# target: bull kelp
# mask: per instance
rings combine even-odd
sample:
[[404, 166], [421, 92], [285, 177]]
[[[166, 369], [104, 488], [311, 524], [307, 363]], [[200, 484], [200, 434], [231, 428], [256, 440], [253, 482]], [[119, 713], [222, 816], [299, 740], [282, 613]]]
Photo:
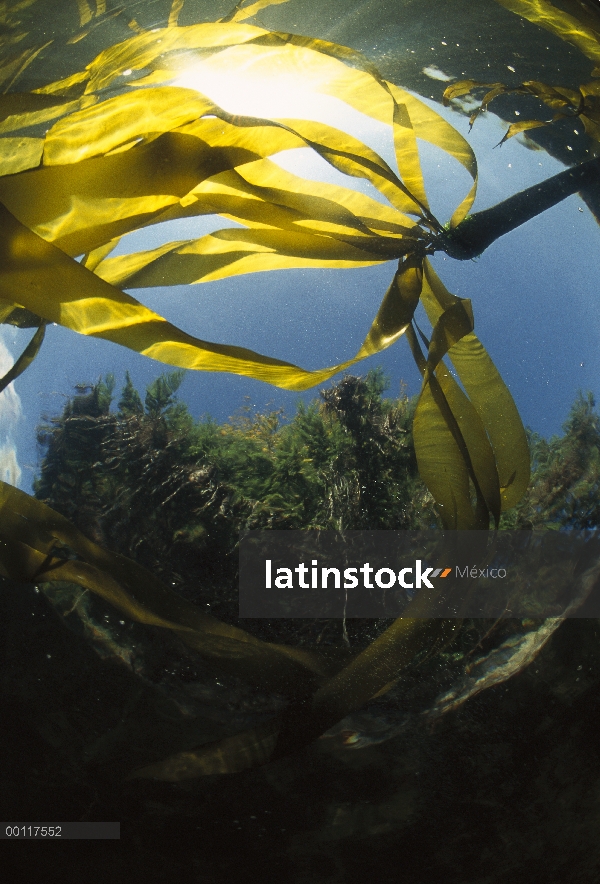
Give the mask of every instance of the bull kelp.
[[[15, 90], [20, 75], [45, 47], [24, 50], [2, 68], [7, 91], [0, 99], [1, 318], [5, 323], [37, 328], [31, 343], [2, 382], [7, 385], [35, 359], [47, 324], [56, 323], [85, 335], [105, 339], [177, 368], [237, 373], [295, 391], [309, 388], [406, 337], [423, 381], [412, 426], [418, 471], [435, 500], [442, 525], [450, 529], [489, 528], [520, 501], [529, 483], [529, 451], [525, 431], [509, 390], [475, 332], [471, 301], [449, 293], [428, 259], [438, 250], [460, 259], [476, 255], [472, 231], [485, 225], [481, 216], [469, 214], [476, 194], [477, 166], [470, 144], [442, 117], [404, 88], [389, 81], [358, 51], [325, 40], [249, 25], [248, 19], [274, 3], [268, 0], [236, 8], [218, 21], [179, 26], [183, 3], [173, 3], [167, 26], [146, 31], [129, 21], [134, 36], [99, 53], [84, 69], [24, 93]], [[28, 582], [69, 581], [101, 596], [133, 620], [170, 631], [213, 664], [267, 690], [282, 690], [291, 706], [277, 718], [227, 740], [149, 767], [140, 774], [175, 780], [212, 772], [236, 772], [305, 745], [352, 710], [389, 689], [415, 655], [450, 641], [457, 625], [427, 619], [427, 601], [417, 596], [408, 612], [353, 659], [265, 642], [196, 609], [135, 562], [101, 548], [48, 506], [3, 483], [0, 559], [5, 576]], [[353, 359], [313, 371], [239, 347], [199, 340], [165, 319], [124, 291], [162, 284], [181, 285], [285, 268], [355, 268], [395, 261], [397, 268], [364, 341]], [[208, 97], [176, 83], [187, 65], [208, 59], [225, 70], [266, 57], [274, 72], [312, 71], [321, 91], [390, 126], [394, 139], [396, 170], [360, 140], [338, 129], [308, 120], [258, 118], [229, 114]], [[473, 183], [445, 227], [431, 212], [416, 139], [428, 142], [467, 170]], [[110, 256], [123, 236], [157, 223], [217, 214], [243, 226], [122, 256]], [[386, 202], [372, 199], [346, 186], [314, 184], [281, 169], [272, 159], [275, 153], [306, 146], [344, 176], [368, 181]], [[598, 171], [593, 160], [568, 187], [550, 180], [543, 206], [520, 194], [530, 212], [503, 226], [493, 222], [485, 244], [578, 188]], [[108, 12], [80, 3], [80, 28], [71, 43], [82, 43]], [[424, 307], [432, 330], [423, 332], [413, 319], [419, 303]]]
[[[475, 182], [454, 213], [450, 225], [456, 228], [467, 215], [475, 197], [476, 163], [471, 147], [453, 127], [408, 92], [386, 81], [359, 52], [321, 40], [268, 31], [244, 23], [267, 3], [237, 9], [219, 22], [178, 27], [172, 14], [169, 27], [140, 34], [99, 54], [82, 72], [39, 88], [20, 103], [8, 94], [3, 127], [6, 173], [0, 180], [4, 236], [1, 293], [8, 315], [20, 306], [39, 318], [38, 323], [52, 322], [127, 346], [145, 355], [182, 368], [239, 373], [290, 389], [305, 389], [389, 346], [407, 333], [423, 382], [414, 428], [420, 472], [439, 505], [446, 527], [485, 527], [518, 501], [529, 481], [527, 442], [511, 396], [475, 333], [471, 302], [449, 294], [426, 259], [438, 249], [452, 249], [444, 228], [429, 209], [417, 146], [420, 137], [444, 151], [465, 167]], [[121, 290], [163, 284], [182, 285], [244, 273], [294, 267], [358, 267], [396, 259], [399, 265], [368, 334], [354, 359], [314, 372], [237, 347], [201, 341], [180, 330]], [[398, 173], [362, 142], [332, 127], [303, 120], [263, 120], [230, 115], [205, 96], [173, 84], [181, 70], [184, 64], [217, 55], [223, 68], [266, 55], [277, 72], [308, 69], [319, 78], [319, 89], [392, 126]], [[122, 235], [152, 224], [210, 213], [221, 214], [244, 225], [242, 230], [218, 230], [208, 236], [116, 258], [109, 257]], [[307, 145], [342, 174], [368, 180], [386, 199], [387, 205], [340, 186], [316, 186], [282, 170], [269, 159], [275, 152]], [[412, 318], [421, 299], [433, 327], [422, 354]], [[43, 138], [30, 139], [16, 151], [14, 133], [56, 120]], [[463, 390], [441, 361], [447, 353], [453, 361]]]
[[[581, 120], [588, 135], [596, 141], [600, 141], [600, 80], [594, 79], [575, 90], [564, 86], [552, 86], [536, 80], [526, 81], [516, 86], [509, 86], [502, 83], [485, 84], [474, 80], [458, 81], [447, 88], [444, 95], [445, 102], [483, 88], [488, 90], [482, 99], [480, 105], [470, 116], [471, 127], [480, 113], [496, 98], [505, 94], [534, 97], [554, 112], [552, 120], [522, 120], [510, 125], [500, 143], [518, 134], [549, 125], [560, 120]], [[548, 30], [576, 47], [597, 66], [592, 70], [592, 77], [600, 77], [600, 21], [593, 10], [586, 12], [585, 3], [571, 3], [573, 15], [542, 0], [497, 0], [501, 5]]]

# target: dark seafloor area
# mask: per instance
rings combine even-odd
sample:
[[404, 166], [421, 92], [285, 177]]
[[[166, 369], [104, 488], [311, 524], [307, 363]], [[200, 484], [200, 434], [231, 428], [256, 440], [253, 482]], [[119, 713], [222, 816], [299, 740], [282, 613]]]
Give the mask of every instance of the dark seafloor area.
[[[182, 740], [180, 708], [156, 688], [151, 672], [141, 678], [122, 660], [101, 658], [85, 639], [67, 629], [42, 594], [6, 583], [1, 597], [2, 703], [0, 797], [2, 819], [47, 821], [121, 821], [121, 841], [2, 844], [4, 880], [80, 882], [194, 882], [210, 884], [288, 881], [294, 884], [377, 881], [434, 884], [503, 884], [517, 880], [554, 884], [596, 883], [600, 874], [600, 766], [598, 756], [598, 729], [600, 722], [599, 621], [582, 619], [565, 622], [525, 672], [475, 697], [431, 727], [417, 723], [390, 740], [352, 752], [334, 738], [317, 742], [301, 753], [250, 772], [175, 785], [124, 778], [145, 757], [159, 756]], [[231, 684], [215, 705], [235, 707], [234, 730], [265, 712], [269, 698], [246, 702]], [[213, 715], [215, 734], [227, 731], [226, 717], [221, 718]]]

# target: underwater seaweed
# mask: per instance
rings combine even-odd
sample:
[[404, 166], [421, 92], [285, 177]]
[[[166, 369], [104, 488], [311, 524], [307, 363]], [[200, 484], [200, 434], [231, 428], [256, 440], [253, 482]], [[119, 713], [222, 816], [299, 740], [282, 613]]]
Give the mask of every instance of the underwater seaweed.
[[[476, 183], [453, 214], [451, 238], [429, 209], [416, 141], [423, 138], [455, 158], [476, 179], [475, 157], [466, 141], [443, 119], [408, 92], [386, 81], [359, 52], [323, 40], [267, 31], [244, 22], [267, 3], [241, 8], [218, 22], [180, 27], [173, 25], [140, 34], [100, 53], [82, 72], [39, 88], [22, 99], [7, 93], [0, 143], [4, 270], [0, 282], [8, 322], [17, 305], [41, 319], [123, 344], [148, 356], [183, 368], [240, 373], [290, 389], [307, 389], [407, 335], [424, 381], [413, 425], [418, 465], [448, 527], [486, 527], [519, 499], [528, 483], [528, 450], [523, 428], [510, 394], [474, 332], [470, 301], [449, 294], [426, 259], [439, 248], [458, 255], [460, 226], [473, 203]], [[361, 348], [352, 360], [314, 372], [240, 348], [200, 341], [178, 329], [122, 291], [167, 281], [175, 285], [285, 267], [350, 267], [396, 260], [399, 266]], [[196, 91], [173, 85], [182, 63], [222, 54], [224, 66], [239, 46], [259, 57], [265, 52], [279, 71], [305, 66], [321, 73], [321, 90], [392, 126], [400, 176], [362, 142], [332, 127], [303, 120], [273, 120], [233, 116]], [[198, 240], [170, 243], [150, 251], [111, 258], [110, 253], [124, 234], [157, 222], [218, 212], [245, 225], [244, 229], [217, 231]], [[282, 170], [268, 158], [279, 150], [307, 145], [341, 173], [370, 181], [390, 203], [388, 207], [345, 187], [312, 184]], [[419, 301], [426, 307], [433, 329], [422, 355], [412, 320]], [[17, 144], [12, 134], [55, 119], [45, 136]], [[442, 363], [445, 354], [452, 358], [462, 389]]]
[[[475, 255], [473, 231], [484, 228], [483, 218], [469, 214], [476, 193], [476, 162], [469, 144], [455, 129], [411, 93], [389, 82], [360, 53], [332, 42], [250, 26], [244, 21], [274, 0], [237, 7], [221, 21], [178, 27], [182, 3], [175, 1], [167, 27], [143, 32], [104, 50], [81, 71], [23, 94], [9, 91], [22, 70], [44, 47], [10, 61], [8, 91], [0, 97], [0, 289], [2, 321], [37, 327], [33, 340], [4, 381], [9, 384], [36, 357], [46, 324], [56, 322], [80, 333], [109, 340], [176, 367], [239, 373], [290, 389], [307, 389], [406, 336], [423, 379], [412, 426], [419, 473], [435, 499], [444, 528], [487, 528], [521, 500], [530, 480], [527, 436], [510, 393], [476, 335], [470, 301], [450, 294], [427, 260], [437, 249], [461, 259]], [[0, 485], [0, 566], [4, 576], [28, 582], [69, 581], [97, 593], [134, 620], [173, 631], [184, 643], [225, 670], [253, 679], [261, 688], [288, 691], [293, 701], [283, 714], [252, 730], [148, 768], [137, 774], [169, 779], [240, 770], [299, 748], [394, 683], [416, 654], [451, 640], [458, 623], [427, 620], [427, 603], [416, 596], [406, 613], [349, 662], [303, 649], [261, 641], [198, 610], [133, 561], [101, 548], [50, 508], [4, 483]], [[373, 324], [354, 359], [315, 372], [241, 348], [202, 341], [182, 331], [123, 291], [163, 282], [185, 284], [243, 273], [293, 267], [357, 267], [393, 260], [399, 263]], [[258, 119], [229, 114], [205, 96], [174, 84], [182, 60], [228, 52], [243, 45], [255, 53], [274, 52], [282, 65], [301, 57], [323, 72], [322, 89], [393, 128], [398, 173], [362, 142], [332, 127], [310, 121]], [[440, 148], [468, 170], [474, 182], [446, 228], [431, 214], [419, 159], [417, 137]], [[246, 226], [121, 257], [109, 257], [122, 235], [156, 223], [203, 214], [221, 214]], [[270, 159], [277, 151], [308, 146], [338, 171], [371, 182], [390, 203], [386, 206], [345, 187], [310, 184], [278, 168]], [[565, 196], [563, 179], [548, 183], [549, 199], [532, 205], [528, 218]], [[432, 327], [428, 338], [413, 322], [417, 304], [423, 304]], [[571, 183], [571, 193], [598, 170], [594, 160]], [[93, 16], [84, 0], [79, 5], [81, 27], [85, 29]], [[484, 247], [509, 228], [494, 223]], [[22, 134], [47, 123], [52, 124], [44, 136]], [[442, 361], [449, 356], [460, 384]]]

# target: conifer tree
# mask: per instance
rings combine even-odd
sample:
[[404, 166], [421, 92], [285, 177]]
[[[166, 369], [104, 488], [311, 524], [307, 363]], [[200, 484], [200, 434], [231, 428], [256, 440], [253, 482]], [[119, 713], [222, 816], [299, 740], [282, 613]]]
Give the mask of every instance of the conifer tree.
[[121, 393], [121, 397], [118, 404], [119, 412], [125, 416], [129, 416], [143, 413], [143, 407], [141, 399], [137, 391], [134, 386], [128, 371], [126, 371], [126, 381]]

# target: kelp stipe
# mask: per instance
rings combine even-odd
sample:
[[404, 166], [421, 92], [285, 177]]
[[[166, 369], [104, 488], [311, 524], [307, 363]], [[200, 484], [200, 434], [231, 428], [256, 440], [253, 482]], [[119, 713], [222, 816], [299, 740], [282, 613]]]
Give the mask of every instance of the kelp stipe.
[[[385, 81], [373, 65], [357, 52], [327, 41], [268, 31], [240, 23], [268, 3], [238, 8], [219, 23], [176, 28], [174, 11], [169, 28], [143, 33], [103, 52], [80, 74], [38, 90], [28, 102], [9, 109], [4, 131], [18, 131], [44, 120], [57, 119], [31, 155], [30, 170], [12, 165], [12, 139], [0, 140], [0, 156], [9, 172], [0, 178], [0, 198], [5, 229], [0, 294], [8, 304], [23, 306], [46, 322], [57, 322], [81, 333], [105, 338], [172, 365], [199, 370], [235, 372], [290, 389], [306, 389], [390, 346], [408, 330], [421, 295], [423, 274], [433, 274], [426, 257], [445, 244], [443, 229], [429, 209], [416, 141], [423, 138], [457, 159], [476, 180], [475, 158], [466, 141], [446, 122], [409, 93]], [[240, 348], [197, 340], [169, 323], [120, 290], [157, 284], [186, 284], [244, 273], [291, 267], [353, 267], [399, 259], [397, 271], [362, 346], [351, 360], [314, 372]], [[446, 308], [435, 317], [415, 430], [420, 468], [438, 501], [445, 526], [464, 528], [498, 522], [502, 497], [497, 458], [498, 436], [490, 432], [491, 400], [513, 401], [478, 340], [463, 339], [474, 330], [470, 306], [445, 293]], [[337, 129], [303, 120], [269, 120], [233, 116], [193, 90], [168, 84], [177, 73], [177, 52], [226, 55], [238, 47], [274, 54], [282, 70], [301, 57], [322, 73], [321, 89], [391, 126], [400, 177], [372, 149]], [[196, 241], [171, 243], [150, 251], [111, 259], [110, 253], [123, 234], [161, 221], [219, 212], [245, 225], [246, 229], [217, 231]], [[283, 171], [268, 159], [279, 150], [308, 145], [339, 172], [368, 180], [387, 199], [390, 207], [338, 186], [316, 186]], [[516, 453], [510, 474], [514, 495], [527, 487], [528, 469], [524, 431], [513, 406], [502, 446]], [[441, 360], [461, 342], [471, 355], [454, 364], [465, 389], [474, 385], [460, 373], [487, 375], [475, 401], [453, 387]], [[103, 100], [103, 94], [125, 65], [129, 71], [150, 70], [150, 75], [129, 81], [116, 96]], [[435, 464], [442, 457], [458, 498], [451, 508], [440, 491], [446, 473]], [[452, 217], [454, 228], [466, 217], [475, 196], [475, 183]], [[466, 427], [463, 414], [475, 410]], [[56, 96], [76, 94], [70, 102]]]
[[[271, 32], [241, 22], [270, 2], [238, 7], [219, 23], [177, 28], [181, 3], [175, 2], [167, 29], [141, 34], [100, 54], [83, 72], [43, 87], [17, 103], [7, 94], [0, 143], [3, 236], [0, 293], [10, 312], [22, 307], [39, 318], [37, 325], [55, 321], [79, 332], [108, 339], [178, 367], [240, 373], [292, 389], [305, 389], [366, 356], [381, 351], [406, 333], [424, 381], [413, 427], [419, 467], [437, 500], [446, 528], [486, 527], [517, 502], [527, 486], [530, 467], [527, 442], [513, 399], [476, 336], [470, 302], [450, 295], [426, 260], [443, 240], [444, 230], [429, 210], [415, 139], [426, 139], [459, 161], [476, 181], [476, 163], [469, 145], [449, 124], [409, 93], [385, 81], [358, 52], [324, 41]], [[211, 622], [146, 579], [142, 590], [133, 565], [95, 548], [56, 516], [3, 489], [2, 523], [4, 572], [29, 580], [70, 579], [102, 594], [135, 618], [176, 631], [184, 641], [227, 667], [239, 652], [265, 684], [292, 683], [312, 699], [313, 711], [300, 728], [297, 712], [218, 749], [201, 748], [195, 773], [242, 769], [295, 746], [293, 733], [311, 740], [331, 719], [385, 689], [407, 659], [447, 628], [418, 619], [400, 621], [345, 669], [331, 677], [330, 668], [312, 654], [260, 644], [227, 627]], [[179, 284], [283, 267], [363, 266], [397, 259], [397, 271], [365, 341], [354, 359], [316, 373], [239, 348], [198, 341], [143, 306], [119, 287], [144, 287], [159, 279]], [[229, 115], [205, 97], [173, 85], [177, 52], [221, 52], [238, 45], [276, 48], [282, 58], [308, 52], [316, 66], [324, 59], [328, 73], [323, 89], [392, 126], [399, 175], [365, 145], [331, 127], [304, 121], [259, 120]], [[245, 231], [218, 231], [197, 241], [171, 243], [151, 252], [111, 259], [110, 252], [122, 235], [156, 222], [218, 212], [246, 224]], [[385, 207], [344, 188], [309, 185], [275, 167], [268, 158], [282, 149], [308, 145], [337, 170], [370, 181], [391, 203]], [[151, 71], [108, 99], [102, 94], [125, 69]], [[420, 299], [433, 326], [428, 338], [411, 323]], [[475, 183], [451, 219], [457, 231], [474, 203]], [[41, 121], [57, 120], [43, 139], [14, 136]], [[456, 384], [442, 360], [448, 354], [463, 386]]]

